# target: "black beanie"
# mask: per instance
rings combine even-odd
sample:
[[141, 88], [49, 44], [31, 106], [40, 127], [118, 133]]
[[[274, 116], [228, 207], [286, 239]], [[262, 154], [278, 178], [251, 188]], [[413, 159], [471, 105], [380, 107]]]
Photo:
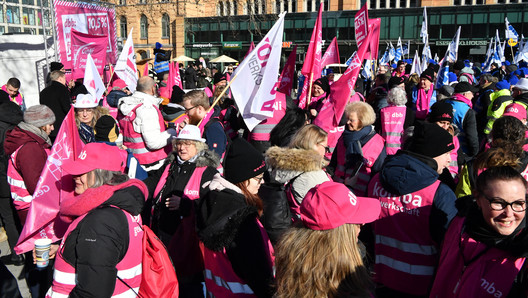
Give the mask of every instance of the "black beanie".
[[62, 63], [58, 62], [51, 62], [50, 65], [50, 72], [53, 71], [57, 70], [61, 70], [64, 66]]
[[172, 94], [170, 99], [170, 103], [180, 104], [180, 106], [183, 102], [183, 96], [185, 93], [179, 86], [175, 85], [174, 85], [172, 89]]
[[108, 115], [102, 115], [97, 121], [94, 127], [95, 140], [101, 142], [115, 142], [119, 135], [119, 131], [116, 124], [114, 118]]
[[405, 77], [400, 77], [394, 76], [389, 79], [388, 86], [389, 90], [390, 90], [394, 87], [399, 85], [405, 82]]
[[444, 101], [440, 101], [438, 102], [437, 102], [431, 106], [431, 111], [428, 115], [428, 119], [430, 123], [432, 123], [442, 121], [449, 121], [451, 124], [453, 121], [453, 109], [452, 105]]
[[218, 73], [215, 73], [213, 80], [214, 84], [216, 84], [221, 81], [223, 80], [227, 80], [225, 75], [220, 73], [221, 72], [216, 72]]
[[459, 60], [454, 63], [453, 68], [455, 70], [461, 70], [466, 67], [464, 61], [460, 60]]
[[318, 79], [312, 84], [320, 86], [328, 95], [330, 91], [330, 87], [329, 82], [327, 77], [322, 77]]
[[434, 82], [434, 71], [432, 69], [428, 68], [426, 70], [421, 73], [420, 78], [424, 78], [430, 81], [430, 82]]
[[433, 158], [441, 155], [454, 149], [453, 136], [447, 131], [436, 124], [421, 122], [417, 122], [414, 128], [413, 136], [410, 141], [411, 141], [408, 151]]
[[241, 138], [237, 138], [232, 141], [229, 147], [226, 157], [224, 169], [224, 177], [233, 184], [245, 181], [257, 176], [266, 170], [264, 156], [248, 142]]

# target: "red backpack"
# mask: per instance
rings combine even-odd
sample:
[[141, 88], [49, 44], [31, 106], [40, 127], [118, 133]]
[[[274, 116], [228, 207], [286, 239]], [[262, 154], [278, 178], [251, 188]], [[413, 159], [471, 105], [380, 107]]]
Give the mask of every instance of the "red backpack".
[[[151, 229], [145, 225], [141, 226], [144, 232], [143, 238], [142, 269], [142, 280], [140, 285], [139, 292], [135, 294], [141, 298], [156, 298], [158, 297], [177, 298], [179, 294], [178, 280], [171, 260], [164, 245]], [[125, 285], [132, 289], [128, 284], [118, 277]]]

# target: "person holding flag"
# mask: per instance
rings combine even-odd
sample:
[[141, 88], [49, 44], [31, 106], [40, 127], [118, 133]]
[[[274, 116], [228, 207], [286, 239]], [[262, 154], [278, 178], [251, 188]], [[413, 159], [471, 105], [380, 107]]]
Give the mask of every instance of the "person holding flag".
[[[23, 119], [15, 128], [7, 133], [4, 143], [4, 150], [6, 155], [10, 156], [7, 173], [7, 179], [10, 186], [12, 199], [20, 220], [21, 225], [24, 226], [35, 190], [41, 174], [45, 166], [50, 151], [51, 145], [50, 133], [54, 130], [55, 116], [52, 110], [48, 107], [44, 105], [35, 105], [27, 109], [24, 114]], [[52, 265], [48, 266], [46, 270], [42, 271], [38, 270], [33, 263], [32, 253], [30, 252], [25, 255], [26, 261], [25, 270], [28, 287], [33, 297], [43, 297], [51, 282], [47, 276], [51, 276], [51, 271]], [[50, 257], [54, 256], [54, 251], [51, 251]]]
[[430, 107], [436, 102], [436, 90], [434, 90], [433, 81], [434, 83], [434, 72], [431, 68], [427, 68], [420, 76], [420, 80], [417, 86], [414, 87], [410, 93], [411, 97], [412, 103], [416, 112], [416, 118], [419, 120], [424, 120], [429, 112]]
[[323, 106], [327, 97], [330, 95], [330, 86], [329, 81], [327, 77], [323, 77], [316, 79], [312, 86], [312, 90], [311, 94], [312, 96], [309, 108], [310, 115], [315, 118]]

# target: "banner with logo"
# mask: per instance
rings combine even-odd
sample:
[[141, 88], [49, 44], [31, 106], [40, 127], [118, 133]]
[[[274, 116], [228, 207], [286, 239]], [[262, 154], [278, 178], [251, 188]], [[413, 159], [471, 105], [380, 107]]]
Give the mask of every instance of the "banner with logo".
[[362, 44], [367, 37], [369, 28], [368, 12], [367, 3], [365, 3], [357, 13], [356, 13], [354, 21], [355, 32], [355, 36], [358, 48], [361, 47]]
[[88, 56], [90, 54], [100, 75], [102, 75], [106, 64], [106, 52], [108, 40], [107, 36], [92, 35], [79, 32], [75, 30], [71, 30], [71, 38], [72, 68], [73, 66], [72, 75], [73, 79], [83, 78]]
[[114, 9], [93, 4], [78, 2], [77, 3], [62, 1], [54, 1], [55, 11], [55, 20], [57, 31], [57, 35], [58, 49], [61, 63], [63, 63], [66, 69], [71, 69], [75, 66], [73, 65], [72, 40], [72, 30], [91, 35], [105, 36], [108, 40], [106, 48], [106, 62], [116, 64], [117, 52], [116, 18]]

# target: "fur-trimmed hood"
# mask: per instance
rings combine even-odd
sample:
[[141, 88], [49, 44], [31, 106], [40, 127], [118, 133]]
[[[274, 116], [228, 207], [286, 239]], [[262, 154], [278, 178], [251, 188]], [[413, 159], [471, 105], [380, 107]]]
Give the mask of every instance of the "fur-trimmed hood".
[[320, 171], [323, 167], [324, 159], [317, 151], [313, 150], [300, 149], [284, 148], [275, 146], [268, 149], [266, 153], [266, 163], [270, 170], [271, 179], [284, 184], [296, 176], [304, 172]]
[[[214, 152], [208, 149], [199, 152], [197, 158], [195, 162], [197, 167], [205, 167], [209, 166], [215, 168], [219, 167], [220, 161], [220, 157]], [[166, 158], [165, 164], [169, 164], [173, 162], [177, 159], [177, 153], [178, 152], [174, 151]]]

